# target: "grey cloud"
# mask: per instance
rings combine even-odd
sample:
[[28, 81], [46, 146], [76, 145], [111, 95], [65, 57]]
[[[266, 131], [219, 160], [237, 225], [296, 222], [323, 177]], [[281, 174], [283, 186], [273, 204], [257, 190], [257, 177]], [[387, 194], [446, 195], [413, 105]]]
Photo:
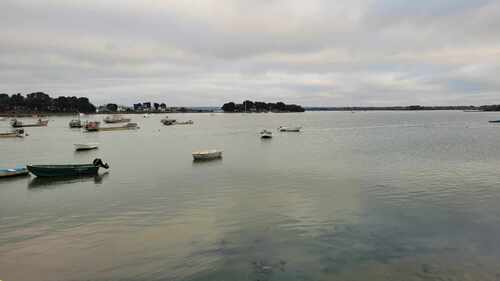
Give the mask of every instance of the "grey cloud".
[[471, 104], [498, 103], [500, 87], [496, 74], [500, 68], [500, 2], [490, 0], [449, 0], [439, 1], [365, 0], [343, 1], [313, 0], [231, 1], [225, 0], [145, 1], [119, 0], [100, 1], [20, 0], [3, 0], [0, 7], [0, 92], [14, 93], [41, 90], [55, 94], [78, 94], [90, 96], [97, 104], [112, 101], [130, 103], [150, 98], [180, 105], [219, 105], [228, 100], [238, 101], [247, 98], [269, 101], [280, 99], [307, 105], [342, 105]]

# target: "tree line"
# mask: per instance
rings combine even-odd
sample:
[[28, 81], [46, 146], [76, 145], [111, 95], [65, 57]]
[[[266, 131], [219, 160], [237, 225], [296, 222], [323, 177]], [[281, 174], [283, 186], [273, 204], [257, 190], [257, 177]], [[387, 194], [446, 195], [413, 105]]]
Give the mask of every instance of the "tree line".
[[96, 107], [86, 97], [66, 96], [60, 96], [56, 98], [51, 98], [49, 95], [42, 92], [35, 92], [26, 95], [26, 97], [19, 93], [10, 96], [4, 93], [0, 93], [0, 112], [5, 113], [38, 113], [42, 112], [59, 113], [96, 113]]
[[236, 104], [232, 102], [225, 103], [221, 108], [224, 112], [304, 112], [305, 110], [300, 105], [292, 104], [286, 104], [282, 102], [273, 103], [257, 102], [259, 101], [254, 102], [247, 100], [240, 104]]

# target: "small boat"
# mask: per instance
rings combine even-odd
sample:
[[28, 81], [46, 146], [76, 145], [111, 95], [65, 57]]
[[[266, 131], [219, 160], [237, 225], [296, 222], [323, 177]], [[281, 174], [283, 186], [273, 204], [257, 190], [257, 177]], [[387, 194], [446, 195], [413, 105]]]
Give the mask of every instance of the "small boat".
[[287, 127], [281, 126], [277, 129], [281, 132], [300, 132], [300, 131], [302, 127]]
[[22, 121], [20, 121], [16, 119], [12, 119], [11, 124], [11, 126], [15, 128], [26, 127], [38, 127], [47, 126], [49, 120], [46, 120], [38, 119], [39, 120], [35, 123], [27, 124], [23, 124]]
[[15, 167], [17, 168], [12, 168], [0, 169], [0, 178], [12, 177], [17, 176], [27, 175], [28, 173], [28, 171], [26, 167]]
[[97, 149], [98, 147], [98, 143], [84, 143], [82, 144], [74, 144], [75, 148], [76, 151], [80, 151], [87, 150]]
[[101, 159], [97, 158], [92, 163], [88, 164], [79, 164], [57, 165], [28, 165], [27, 167], [28, 171], [39, 177], [70, 177], [75, 176], [96, 175], [100, 167], [107, 169], [109, 168], [108, 163], [104, 164]]
[[173, 126], [174, 125], [191, 125], [195, 123], [191, 120], [187, 120], [189, 121], [179, 122], [174, 122]]
[[5, 133], [0, 133], [0, 138], [5, 138], [22, 137], [20, 138], [24, 137], [24, 130], [22, 129], [17, 129], [11, 132]]
[[69, 127], [72, 128], [80, 128], [82, 127], [82, 123], [80, 119], [72, 119], [69, 123]]
[[174, 119], [169, 119], [168, 117], [164, 117], [166, 118], [160, 120], [160, 121], [162, 124], [167, 126], [176, 124], [177, 121]]
[[104, 118], [104, 122], [107, 123], [127, 123], [131, 121], [131, 119], [129, 118], [125, 118], [120, 115], [112, 115]]
[[500, 120], [489, 120], [491, 121], [487, 121], [490, 123], [500, 123]]
[[98, 131], [100, 126], [100, 122], [98, 121], [87, 121], [84, 126], [85, 130], [89, 132]]
[[260, 132], [262, 140], [263, 139], [268, 139], [272, 138], [272, 132], [264, 129], [265, 130], [263, 130]]
[[100, 127], [99, 126], [98, 131], [110, 131], [127, 130], [135, 130], [140, 128], [137, 123], [128, 123], [126, 124], [121, 126], [109, 127]]
[[193, 159], [197, 161], [202, 160], [210, 160], [222, 158], [222, 150], [212, 149], [211, 150], [195, 151], [192, 153]]
[[148, 113], [146, 114], [145, 115], [144, 113], [143, 118], [148, 118], [152, 115]]

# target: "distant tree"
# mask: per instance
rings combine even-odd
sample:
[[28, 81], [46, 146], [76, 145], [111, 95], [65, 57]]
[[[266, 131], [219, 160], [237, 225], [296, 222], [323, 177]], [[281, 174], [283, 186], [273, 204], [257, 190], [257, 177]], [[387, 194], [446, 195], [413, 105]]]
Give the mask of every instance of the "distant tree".
[[160, 106], [161, 109], [165, 110], [167, 107], [165, 103], [161, 103]]
[[28, 108], [33, 111], [49, 111], [49, 107], [51, 106], [52, 102], [52, 100], [49, 95], [46, 94], [42, 92], [35, 92], [27, 95], [25, 103]]
[[160, 105], [159, 104], [155, 102], [153, 105], [156, 112], [157, 111], [158, 111]]
[[282, 102], [277, 102], [276, 105], [276, 109], [280, 111], [285, 111], [286, 109], [286, 105]]
[[151, 102], [144, 102], [142, 105], [143, 109], [149, 109], [147, 110], [151, 109]]
[[178, 110], [183, 113], [187, 112], [187, 108], [183, 107], [182, 107]]
[[224, 112], [234, 112], [236, 108], [236, 106], [234, 102], [227, 102], [229, 103], [225, 103], [221, 108]]
[[247, 100], [243, 102], [243, 106], [244, 110], [249, 111], [253, 109], [254, 107], [254, 103], [252, 101], [248, 100]]
[[117, 104], [111, 103], [110, 103], [106, 105], [106, 108], [108, 111], [115, 112], [119, 109], [118, 108]]
[[77, 111], [81, 113], [92, 113], [96, 112], [96, 107], [92, 104], [90, 102], [88, 98], [84, 97], [81, 97], [77, 99], [76, 107], [77, 105]]
[[269, 110], [267, 104], [264, 102], [256, 102], [254, 103], [256, 111], [259, 112], [265, 112]]
[[8, 94], [3, 93], [1, 94], [0, 95], [0, 111], [6, 111], [10, 110], [11, 106], [11, 103], [10, 98]]
[[22, 107], [25, 106], [25, 100], [24, 95], [23, 97], [20, 93], [16, 93], [18, 94], [12, 95], [10, 100], [11, 102], [11, 106], [15, 108], [14, 109], [18, 107]]

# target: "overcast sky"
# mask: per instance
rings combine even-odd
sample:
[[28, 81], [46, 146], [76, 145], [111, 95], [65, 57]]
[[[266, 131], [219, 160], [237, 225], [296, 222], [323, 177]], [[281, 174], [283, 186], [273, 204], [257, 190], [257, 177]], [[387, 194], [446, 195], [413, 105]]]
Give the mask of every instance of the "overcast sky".
[[220, 105], [228, 100], [239, 101], [246, 99], [329, 106], [365, 105], [370, 106], [419, 104], [423, 105], [480, 104], [500, 103], [500, 0], [351, 0], [345, 1], [323, 0], [112, 0], [0, 0], [0, 92], [9, 93], [43, 91], [54, 96], [63, 95], [87, 96], [96, 104], [111, 102], [129, 104], [139, 101], [158, 101], [173, 105]]

